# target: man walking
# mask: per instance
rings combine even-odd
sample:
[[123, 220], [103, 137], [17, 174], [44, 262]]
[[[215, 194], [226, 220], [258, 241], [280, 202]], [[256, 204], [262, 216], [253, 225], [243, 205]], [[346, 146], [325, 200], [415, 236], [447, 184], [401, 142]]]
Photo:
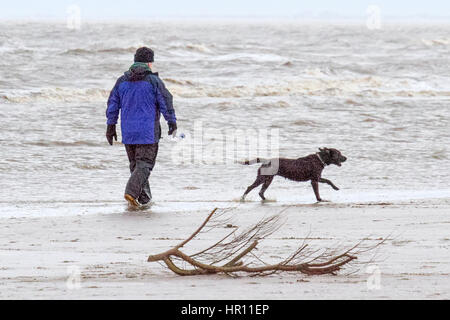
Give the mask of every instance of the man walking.
[[152, 72], [151, 68], [154, 61], [154, 52], [146, 46], [137, 50], [134, 60], [135, 62], [127, 72], [118, 79], [110, 95], [106, 112], [107, 120], [107, 131], [106, 136], [109, 144], [113, 146], [113, 139], [117, 140], [116, 126], [120, 112], [123, 145], [124, 143], [130, 163], [131, 176], [125, 189], [125, 198], [131, 206], [138, 207], [148, 204], [152, 198], [149, 181], [149, 177], [154, 167], [158, 151], [158, 144], [161, 137], [160, 115], [162, 113], [169, 126], [169, 135], [175, 135], [177, 128], [175, 111], [173, 107], [173, 97], [157, 74]]

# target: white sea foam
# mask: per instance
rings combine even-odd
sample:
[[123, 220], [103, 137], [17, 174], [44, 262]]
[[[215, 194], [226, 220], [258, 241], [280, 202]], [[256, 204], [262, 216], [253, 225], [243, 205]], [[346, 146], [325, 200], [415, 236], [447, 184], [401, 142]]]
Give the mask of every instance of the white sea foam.
[[[450, 90], [426, 89], [414, 83], [394, 81], [389, 81], [380, 77], [362, 77], [338, 79], [340, 78], [320, 77], [323, 73], [318, 72], [317, 77], [282, 81], [274, 83], [255, 83], [246, 85], [230, 86], [222, 86], [218, 83], [200, 83], [187, 80], [167, 79], [167, 86], [175, 97], [186, 98], [233, 98], [304, 95], [309, 96], [360, 96], [384, 98], [407, 97], [450, 97]], [[80, 102], [103, 102], [108, 98], [110, 90], [103, 88], [94, 88], [84, 89], [55, 87], [57, 88], [45, 88], [37, 90], [14, 92], [0, 95], [0, 99], [13, 103], [48, 103], [69, 102], [73, 103]]]

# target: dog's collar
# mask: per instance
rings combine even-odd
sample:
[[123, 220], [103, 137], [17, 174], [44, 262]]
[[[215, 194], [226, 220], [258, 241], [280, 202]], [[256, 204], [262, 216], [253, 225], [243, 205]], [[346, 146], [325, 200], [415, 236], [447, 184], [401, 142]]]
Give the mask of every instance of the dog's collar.
[[325, 168], [327, 165], [323, 160], [320, 154], [318, 153], [316, 154], [319, 159]]

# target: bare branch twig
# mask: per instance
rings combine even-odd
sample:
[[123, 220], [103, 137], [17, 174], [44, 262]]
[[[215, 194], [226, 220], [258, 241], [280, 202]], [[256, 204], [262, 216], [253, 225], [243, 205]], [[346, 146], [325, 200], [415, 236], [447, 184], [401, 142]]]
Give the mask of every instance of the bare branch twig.
[[[280, 272], [298, 272], [309, 275], [335, 274], [348, 264], [357, 259], [358, 254], [378, 248], [385, 240], [376, 245], [362, 247], [363, 241], [339, 254], [336, 249], [330, 250], [309, 250], [305, 239], [301, 246], [285, 260], [277, 264], [267, 264], [252, 252], [257, 249], [259, 241], [271, 235], [280, 228], [278, 216], [274, 216], [264, 219], [246, 231], [236, 236], [236, 230], [230, 233], [212, 246], [193, 255], [188, 255], [179, 250], [197, 236], [212, 220], [218, 209], [214, 209], [199, 228], [187, 239], [175, 247], [165, 252], [148, 258], [148, 262], [164, 262], [171, 271], [181, 276], [205, 275], [222, 273], [234, 277], [241, 272], [255, 276], [265, 276]], [[190, 265], [193, 269], [181, 268], [175, 264], [174, 259]], [[215, 265], [225, 260], [230, 260], [222, 266]], [[204, 260], [211, 260], [214, 262], [202, 262], [194, 258], [200, 258]], [[264, 265], [255, 265], [255, 259]], [[234, 238], [226, 242], [233, 234]], [[246, 264], [244, 259], [249, 260]]]

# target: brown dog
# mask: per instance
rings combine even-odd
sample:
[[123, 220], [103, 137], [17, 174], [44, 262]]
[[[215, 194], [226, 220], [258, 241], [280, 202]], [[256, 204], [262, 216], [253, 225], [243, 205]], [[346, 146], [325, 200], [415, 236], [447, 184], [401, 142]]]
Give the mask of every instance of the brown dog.
[[347, 159], [338, 149], [321, 148], [319, 153], [310, 155], [306, 157], [297, 159], [274, 159], [270, 160], [258, 159], [241, 163], [244, 165], [250, 165], [258, 163], [263, 163], [262, 167], [258, 170], [258, 176], [254, 184], [249, 187], [241, 199], [245, 200], [246, 196], [254, 189], [261, 185], [263, 185], [259, 194], [262, 199], [267, 200], [264, 196], [265, 192], [271, 184], [275, 176], [280, 176], [290, 180], [306, 182], [310, 180], [318, 202], [322, 202], [319, 191], [319, 183], [325, 183], [329, 185], [335, 190], [340, 190], [331, 181], [322, 178], [322, 173], [325, 167], [329, 165], [334, 164], [340, 167]]

